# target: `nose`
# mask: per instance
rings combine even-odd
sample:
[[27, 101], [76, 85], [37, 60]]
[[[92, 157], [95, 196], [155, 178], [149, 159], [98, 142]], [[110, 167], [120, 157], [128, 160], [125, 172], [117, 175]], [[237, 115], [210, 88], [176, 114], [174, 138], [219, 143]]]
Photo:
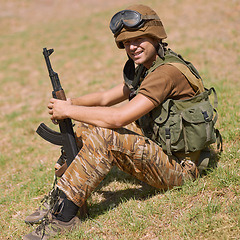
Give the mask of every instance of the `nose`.
[[137, 47], [137, 45], [135, 41], [130, 41], [129, 44], [129, 49], [131, 50], [135, 50]]

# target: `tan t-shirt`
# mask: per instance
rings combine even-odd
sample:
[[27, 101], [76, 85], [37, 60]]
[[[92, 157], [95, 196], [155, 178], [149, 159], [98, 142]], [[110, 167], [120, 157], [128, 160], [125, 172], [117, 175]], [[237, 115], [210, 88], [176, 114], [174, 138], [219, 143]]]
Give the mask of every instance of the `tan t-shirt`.
[[146, 77], [141, 84], [138, 93], [143, 95], [147, 97], [153, 102], [156, 107], [165, 100], [170, 98], [176, 100], [182, 99], [180, 100], [187, 99], [192, 97], [196, 94], [188, 81], [182, 73], [175, 67], [169, 64], [165, 64], [160, 66], [148, 75]]

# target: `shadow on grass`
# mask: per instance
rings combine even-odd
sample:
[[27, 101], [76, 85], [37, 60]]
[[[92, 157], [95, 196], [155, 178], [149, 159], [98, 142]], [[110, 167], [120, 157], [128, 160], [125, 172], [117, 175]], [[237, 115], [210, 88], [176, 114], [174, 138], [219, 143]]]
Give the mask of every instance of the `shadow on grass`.
[[[163, 191], [155, 188], [139, 180], [124, 172], [120, 171], [117, 167], [113, 167], [113, 168], [106, 177], [95, 190], [96, 193], [102, 196], [103, 200], [101, 202], [89, 204], [89, 210], [88, 208], [89, 217], [94, 218], [102, 214], [103, 214], [111, 209], [115, 208], [124, 201], [127, 201], [132, 199], [137, 200], [145, 200]], [[131, 184], [132, 186], [131, 188], [120, 190], [104, 190], [104, 186], [105, 186], [114, 181], [124, 184]]]
[[[99, 185], [94, 192], [100, 195], [103, 200], [97, 203], [90, 203], [88, 211], [89, 217], [94, 218], [102, 214], [103, 214], [111, 209], [115, 208], [124, 201], [127, 201], [132, 199], [137, 200], [145, 200], [151, 198], [157, 194], [166, 192], [167, 191], [157, 189], [151, 186], [144, 182], [143, 182], [128, 174], [119, 170], [115, 165], [106, 177]], [[211, 151], [208, 168], [202, 172], [201, 176], [205, 176], [209, 174], [213, 169], [217, 168], [217, 164], [221, 156], [214, 151]], [[131, 187], [126, 189], [120, 190], [104, 190], [104, 187], [110, 185], [108, 184], [114, 181], [118, 181], [120, 185], [121, 184], [131, 185]], [[182, 187], [176, 187], [175, 190], [180, 190]]]

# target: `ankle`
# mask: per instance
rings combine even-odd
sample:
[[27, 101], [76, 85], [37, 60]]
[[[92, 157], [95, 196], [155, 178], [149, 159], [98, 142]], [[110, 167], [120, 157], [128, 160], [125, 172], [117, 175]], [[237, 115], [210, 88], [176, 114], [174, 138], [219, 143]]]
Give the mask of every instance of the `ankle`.
[[63, 200], [60, 204], [58, 208], [58, 210], [56, 214], [54, 214], [57, 220], [61, 221], [66, 222], [70, 221], [72, 218], [76, 216], [79, 209], [80, 208], [76, 205], [70, 200], [65, 197]]

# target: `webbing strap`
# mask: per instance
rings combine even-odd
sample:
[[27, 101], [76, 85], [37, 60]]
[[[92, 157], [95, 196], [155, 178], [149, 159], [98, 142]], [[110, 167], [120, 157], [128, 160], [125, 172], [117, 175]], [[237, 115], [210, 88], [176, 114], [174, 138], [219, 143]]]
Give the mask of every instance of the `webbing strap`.
[[217, 121], [218, 117], [218, 113], [216, 109], [218, 106], [218, 101], [216, 92], [214, 88], [213, 87], [209, 89], [209, 90], [205, 88], [205, 91], [208, 91], [208, 95], [210, 95], [213, 91], [214, 95], [214, 107], [213, 111], [215, 112], [215, 116], [213, 120], [214, 126]]
[[166, 64], [169, 64], [175, 66], [177, 69], [181, 71], [184, 76], [185, 76], [192, 87], [196, 93], [196, 95], [200, 93], [204, 92], [204, 87], [201, 78], [197, 78], [190, 70], [187, 66], [181, 63], [177, 62], [170, 62]]
[[171, 136], [170, 129], [168, 126], [166, 129], [165, 127], [165, 132], [166, 142], [167, 154], [171, 156], [172, 155], [171, 148]]
[[218, 106], [218, 101], [216, 92], [214, 88], [212, 87], [209, 89], [205, 88], [206, 91], [208, 91], [208, 95], [210, 95], [213, 91], [214, 95], [214, 108], [216, 109]]
[[[214, 108], [215, 116], [213, 120], [214, 126], [215, 124], [216, 123], [218, 118], [218, 114], [216, 109], [218, 106], [218, 101], [216, 92], [214, 88], [213, 87], [209, 89], [208, 93], [208, 95], [210, 95], [212, 91], [214, 94]], [[222, 137], [218, 129], [215, 129], [216, 137], [217, 144], [217, 148], [221, 153], [223, 150], [223, 144]], [[208, 89], [204, 89], [207, 90], [208, 90]]]
[[219, 148], [221, 153], [223, 150], [223, 144], [222, 137], [218, 129], [215, 129], [216, 131], [217, 147], [218, 150]]
[[214, 113], [215, 111], [215, 116], [213, 120], [214, 126], [216, 124], [218, 117], [218, 113], [216, 109], [213, 109]]

